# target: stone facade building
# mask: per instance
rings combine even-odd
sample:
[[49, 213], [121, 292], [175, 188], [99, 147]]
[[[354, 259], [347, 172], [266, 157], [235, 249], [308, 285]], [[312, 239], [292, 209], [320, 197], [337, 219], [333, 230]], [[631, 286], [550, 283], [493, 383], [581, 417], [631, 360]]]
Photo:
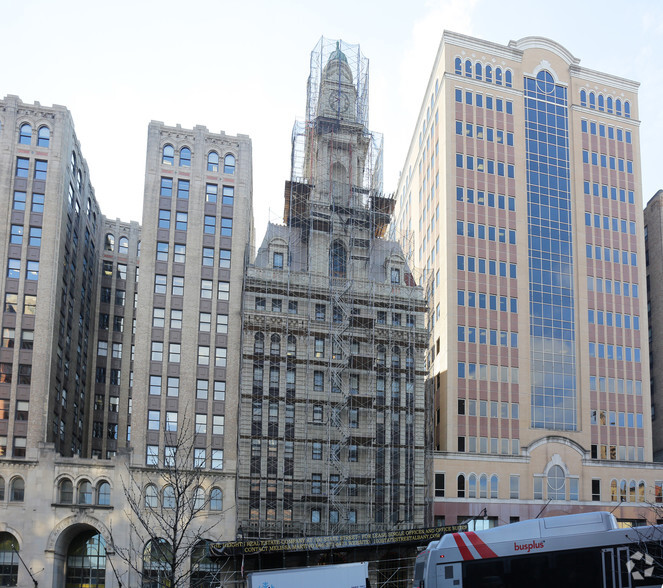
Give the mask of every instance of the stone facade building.
[[383, 238], [395, 202], [382, 194], [381, 137], [368, 131], [368, 65], [358, 46], [322, 39], [312, 53], [305, 121], [294, 125], [292, 175], [285, 187], [284, 225], [270, 224], [256, 258], [245, 271], [238, 484], [238, 520], [245, 536], [270, 537], [333, 534], [422, 526], [427, 492], [425, 476], [425, 410], [423, 353], [426, 345], [423, 294], [414, 284], [409, 265], [398, 244]]

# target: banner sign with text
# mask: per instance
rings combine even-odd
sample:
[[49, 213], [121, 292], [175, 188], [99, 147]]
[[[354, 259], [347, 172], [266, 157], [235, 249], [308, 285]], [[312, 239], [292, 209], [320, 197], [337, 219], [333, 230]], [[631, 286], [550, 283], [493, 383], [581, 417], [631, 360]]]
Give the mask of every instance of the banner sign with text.
[[219, 557], [243, 554], [254, 554], [271, 552], [328, 550], [414, 542], [422, 544], [439, 539], [443, 534], [463, 531], [467, 531], [467, 525], [449, 525], [437, 527], [343, 535], [305, 537], [274, 539], [248, 539], [240, 541], [229, 541], [209, 544], [210, 557]]

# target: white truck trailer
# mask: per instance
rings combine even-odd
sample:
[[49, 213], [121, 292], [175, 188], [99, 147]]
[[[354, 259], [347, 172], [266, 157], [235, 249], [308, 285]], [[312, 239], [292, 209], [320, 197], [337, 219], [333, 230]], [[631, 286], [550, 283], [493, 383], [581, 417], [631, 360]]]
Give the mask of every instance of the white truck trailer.
[[370, 588], [368, 577], [368, 561], [355, 563], [317, 566], [302, 568], [255, 572], [248, 574], [248, 588], [365, 588]]

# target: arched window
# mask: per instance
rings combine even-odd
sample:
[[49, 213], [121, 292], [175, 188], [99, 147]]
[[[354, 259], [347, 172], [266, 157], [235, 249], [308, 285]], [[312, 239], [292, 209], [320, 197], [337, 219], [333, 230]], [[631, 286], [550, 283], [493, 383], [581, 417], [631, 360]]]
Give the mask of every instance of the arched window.
[[88, 505], [92, 504], [92, 499], [93, 495], [92, 488], [92, 484], [88, 480], [84, 480], [79, 483], [78, 487], [78, 491], [77, 504]]
[[37, 145], [41, 147], [49, 147], [50, 143], [50, 129], [46, 126], [41, 126], [38, 130], [38, 138]]
[[141, 243], [140, 239], [137, 243], [137, 257], [140, 257], [141, 249]]
[[627, 484], [626, 480], [621, 480], [620, 483], [620, 501], [622, 502], [626, 502], [627, 500]]
[[482, 78], [482, 65], [481, 63], [477, 63], [475, 66], [475, 77], [476, 79], [481, 80]]
[[63, 504], [71, 504], [73, 501], [73, 484], [71, 480], [67, 479], [63, 479], [59, 485], [59, 502]]
[[162, 500], [163, 508], [170, 509], [174, 509], [176, 503], [175, 496], [175, 492], [172, 486], [166, 485], [163, 490]]
[[228, 174], [230, 175], [234, 174], [235, 170], [235, 156], [231, 154], [227, 154], [224, 159], [224, 174]]
[[19, 546], [17, 540], [12, 534], [5, 532], [0, 532], [0, 586], [17, 586], [18, 584]]
[[557, 465], [553, 465], [549, 470], [547, 479], [548, 489], [548, 499], [553, 500], [565, 500], [566, 496], [565, 474], [561, 466]]
[[615, 502], [618, 501], [618, 485], [617, 480], [613, 479], [611, 482], [610, 487], [610, 493], [611, 499], [610, 497], [611, 502]]
[[465, 61], [465, 76], [468, 77], [472, 77], [472, 64], [470, 60], [469, 59]]
[[66, 586], [94, 586], [99, 587], [104, 585], [106, 561], [105, 541], [100, 533], [95, 530], [81, 532], [71, 543], [67, 553], [67, 563]]
[[580, 102], [581, 106], [587, 106], [587, 94], [585, 90], [584, 89], [580, 91]]
[[174, 165], [174, 149], [172, 145], [167, 144], [163, 147], [162, 156], [162, 164], [167, 165]]
[[114, 235], [109, 233], [105, 235], [104, 250], [106, 251], [110, 251], [110, 252], [114, 251], [115, 239]]
[[270, 355], [280, 355], [280, 344], [281, 340], [279, 335], [275, 334], [272, 334], [270, 340]]
[[215, 151], [211, 151], [208, 155], [207, 160], [207, 171], [218, 172], [219, 168], [219, 155]]
[[129, 243], [128, 239], [125, 237], [121, 237], [119, 241], [118, 247], [118, 251], [119, 253], [124, 255], [128, 255]]
[[347, 271], [346, 250], [343, 244], [339, 241], [333, 241], [330, 251], [330, 276], [333, 278], [342, 278], [346, 277]]
[[609, 113], [613, 113], [613, 98], [610, 96], [608, 96], [606, 102], [606, 106], [608, 114]]
[[488, 484], [488, 479], [486, 474], [481, 474], [479, 478], [479, 497], [482, 498], [487, 498], [487, 494], [488, 490], [487, 488]]
[[397, 346], [392, 347], [391, 364], [392, 369], [400, 369], [401, 361], [401, 357], [400, 348]]
[[32, 128], [30, 124], [26, 123], [20, 126], [19, 137], [19, 144], [25, 144], [30, 145], [32, 137]]
[[144, 549], [143, 556], [143, 587], [153, 587], [170, 586], [170, 580], [168, 576], [169, 564], [173, 556], [173, 551], [169, 542], [163, 538], [158, 538], [147, 543]]
[[463, 474], [459, 474], [457, 478], [457, 497], [462, 498], [466, 497], [465, 496], [465, 477]]
[[502, 70], [500, 67], [496, 67], [495, 70], [495, 81], [497, 85], [502, 85], [502, 80], [503, 82], [502, 75]]
[[640, 502], [645, 502], [646, 488], [645, 482], [642, 479], [638, 484], [638, 492], [637, 501]]
[[297, 343], [296, 336], [294, 335], [289, 335], [287, 339], [287, 356], [290, 357], [295, 357], [296, 355], [296, 347]]
[[414, 356], [413, 358], [414, 351], [412, 347], [407, 348], [406, 361], [406, 369], [411, 372], [414, 368]]
[[202, 487], [198, 486], [194, 491], [193, 500], [193, 506], [194, 510], [200, 510], [204, 508], [205, 502], [205, 493]]
[[4, 501], [5, 499], [5, 482], [4, 478], [0, 475], [0, 501]]
[[599, 94], [598, 97], [598, 110], [603, 111], [604, 111], [605, 105], [604, 100], [604, 96], [601, 94]]
[[190, 585], [201, 588], [214, 587], [219, 585], [219, 579], [222, 563], [218, 560], [213, 560], [208, 557], [207, 541], [199, 541], [193, 548], [191, 552], [190, 564], [191, 568]]
[[[80, 168], [77, 172], [77, 188], [80, 192], [81, 189], [82, 179], [82, 174]], [[88, 209], [89, 211], [89, 206]]]
[[506, 70], [505, 73], [505, 83], [506, 87], [512, 87], [512, 74], [511, 70]]
[[456, 57], [455, 60], [454, 64], [455, 70], [455, 74], [461, 75], [462, 73], [462, 61], [460, 57]]
[[590, 92], [589, 95], [589, 106], [590, 108], [595, 109], [596, 105], [596, 97], [594, 93], [595, 92]]
[[103, 481], [97, 485], [97, 505], [108, 506], [110, 505], [110, 485], [107, 481]]
[[629, 491], [628, 502], [636, 502], [636, 484], [635, 480], [631, 480], [629, 484]]
[[149, 484], [145, 489], [145, 508], [158, 508], [158, 492], [156, 486], [153, 484]]
[[209, 508], [214, 511], [219, 511], [223, 510], [223, 491], [219, 488], [215, 487], [211, 489], [210, 495], [210, 499]]
[[492, 68], [490, 65], [486, 65], [485, 70], [485, 80], [488, 82], [492, 83]]
[[191, 167], [191, 150], [187, 147], [183, 147], [180, 149], [179, 162], [180, 167]]
[[494, 499], [498, 498], [498, 476], [494, 474], [494, 475], [491, 476], [490, 481], [490, 498]]
[[18, 477], [16, 477], [11, 480], [10, 485], [10, 493], [9, 498], [10, 502], [23, 502], [25, 493], [25, 483], [23, 479]]
[[72, 174], [73, 175], [76, 169], [76, 153], [73, 151], [72, 150], [70, 161], [70, 166]]
[[622, 102], [620, 99], [616, 99], [615, 104], [615, 113], [620, 116], [622, 115]]
[[261, 332], [256, 332], [254, 340], [254, 354], [259, 355], [264, 354], [264, 334]]
[[383, 366], [383, 368], [386, 364], [386, 349], [383, 345], [379, 345], [377, 349], [377, 362], [378, 366]]
[[468, 498], [477, 498], [477, 480], [475, 474], [470, 474], [468, 480]]
[[630, 118], [631, 117], [630, 104], [628, 101], [624, 101], [624, 115], [626, 118]]

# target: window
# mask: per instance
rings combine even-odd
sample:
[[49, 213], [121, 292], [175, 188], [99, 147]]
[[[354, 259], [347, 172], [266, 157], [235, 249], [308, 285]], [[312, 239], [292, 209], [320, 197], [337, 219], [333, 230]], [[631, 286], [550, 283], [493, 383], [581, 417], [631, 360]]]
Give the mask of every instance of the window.
[[210, 495], [209, 506], [210, 510], [219, 511], [223, 510], [223, 493], [221, 489], [216, 487], [211, 489]]
[[[231, 268], [231, 251], [227, 249], [220, 249], [219, 254], [219, 268]], [[222, 233], [223, 235], [223, 228]]]
[[15, 329], [13, 328], [4, 327], [2, 330], [2, 347], [9, 348], [13, 348], [15, 343]]
[[215, 151], [211, 151], [208, 155], [207, 160], [207, 171], [219, 172], [219, 155]]
[[214, 235], [216, 227], [216, 217], [209, 215], [204, 215], [204, 233], [207, 234]]
[[63, 504], [71, 504], [73, 501], [73, 485], [70, 479], [65, 479], [60, 482], [59, 487], [59, 502]]
[[156, 253], [156, 261], [163, 261], [167, 262], [168, 260], [169, 248], [169, 244], [166, 242], [157, 242]]
[[18, 477], [16, 477], [11, 480], [10, 484], [10, 488], [9, 497], [10, 502], [24, 502], [25, 485], [24, 480]]
[[312, 459], [315, 460], [322, 460], [322, 443], [320, 442], [313, 442], [312, 445]]
[[29, 159], [19, 157], [18, 159], [17, 157], [16, 177], [24, 178], [28, 178], [29, 174]]
[[198, 348], [198, 362], [197, 360], [198, 365], [209, 365], [210, 347], [208, 346], [199, 345]]
[[19, 144], [25, 144], [30, 145], [32, 138], [32, 127], [29, 123], [25, 123], [20, 126], [19, 135]]
[[182, 147], [180, 150], [179, 163], [180, 167], [191, 167], [191, 150], [187, 147]]
[[227, 205], [233, 205], [234, 201], [234, 186], [223, 186], [222, 195], [222, 204]]
[[563, 469], [558, 465], [553, 465], [549, 470], [547, 479], [548, 485], [548, 499], [555, 500], [566, 500], [566, 490], [565, 475]]
[[158, 466], [158, 445], [146, 445], [146, 465], [151, 466]]
[[218, 188], [218, 184], [206, 183], [206, 202], [213, 203], [217, 203]]
[[7, 273], [7, 277], [10, 278], [16, 279], [20, 278], [20, 259], [10, 258], [8, 260]]
[[181, 345], [178, 343], [169, 343], [169, 357], [168, 361], [174, 363], [179, 363], [180, 361], [181, 349]]
[[177, 198], [182, 199], [189, 199], [190, 180], [178, 179], [177, 190]]
[[230, 289], [229, 282], [223, 281], [219, 281], [217, 291], [217, 299], [220, 300], [225, 300], [225, 301], [229, 300], [229, 291]]
[[22, 244], [24, 231], [23, 225], [12, 224], [10, 228], [10, 244], [18, 244], [18, 245]]
[[214, 381], [213, 399], [216, 401], [225, 401], [226, 382], [224, 381]]
[[326, 315], [326, 305], [324, 304], [316, 304], [315, 307], [315, 320], [318, 321], [325, 321]]
[[224, 435], [224, 423], [225, 419], [224, 415], [213, 415], [212, 430], [212, 435]]
[[223, 450], [219, 449], [211, 449], [211, 468], [217, 470], [223, 469]]
[[202, 468], [206, 467], [206, 448], [194, 448], [194, 468]]
[[156, 486], [153, 484], [149, 484], [145, 489], [145, 508], [156, 508], [158, 504], [158, 494]]
[[179, 397], [179, 377], [167, 377], [167, 396], [172, 397]]
[[174, 244], [173, 259], [174, 263], [185, 263], [186, 253], [186, 245], [182, 244], [178, 244]]
[[163, 209], [159, 209], [158, 228], [170, 229], [170, 224], [171, 214], [169, 210]]
[[435, 497], [445, 497], [445, 473], [435, 473]]
[[97, 505], [110, 506], [110, 484], [104, 481], [99, 484], [97, 488]]
[[346, 270], [347, 260], [345, 246], [339, 241], [334, 241], [330, 250], [330, 276], [333, 278], [341, 278], [346, 277]]
[[29, 240], [28, 242], [29, 246], [39, 247], [41, 245], [42, 229], [39, 227], [30, 227], [29, 232]]
[[201, 286], [200, 297], [204, 299], [212, 299], [212, 288], [213, 284], [211, 280], [207, 280], [203, 279], [201, 282]]
[[316, 358], [320, 358], [324, 357], [325, 349], [325, 342], [324, 338], [316, 337], [314, 343], [314, 355]]
[[180, 276], [173, 276], [172, 283], [172, 296], [182, 296], [184, 288], [184, 277]]
[[223, 217], [225, 218], [221, 218], [221, 235], [224, 236], [232, 236], [232, 218], [227, 218]]
[[391, 268], [391, 283], [394, 284], [399, 284], [400, 282], [400, 269], [395, 268]]
[[216, 332], [219, 334], [227, 334], [228, 330], [228, 315], [224, 314], [218, 314], [216, 322]]
[[14, 191], [13, 204], [13, 210], [25, 210], [26, 200], [26, 192], [20, 191]]
[[283, 269], [283, 253], [279, 252], [274, 252], [273, 257], [273, 267], [276, 269]]
[[34, 180], [41, 180], [45, 181], [47, 176], [47, 172], [48, 162], [46, 161], [36, 160], [35, 163]]
[[230, 175], [234, 174], [235, 170], [235, 166], [236, 160], [233, 154], [227, 154], [224, 159], [224, 174], [228, 174]]
[[156, 410], [148, 410], [148, 430], [159, 430], [160, 426], [160, 411]]
[[163, 147], [162, 154], [162, 164], [167, 165], [174, 165], [174, 149], [172, 145], [167, 144]]
[[34, 281], [38, 280], [39, 268], [39, 261], [27, 261], [27, 268], [26, 279], [29, 280], [34, 280]]
[[176, 212], [176, 219], [175, 226], [176, 230], [186, 231], [187, 229], [188, 217], [188, 213], [184, 212]]

